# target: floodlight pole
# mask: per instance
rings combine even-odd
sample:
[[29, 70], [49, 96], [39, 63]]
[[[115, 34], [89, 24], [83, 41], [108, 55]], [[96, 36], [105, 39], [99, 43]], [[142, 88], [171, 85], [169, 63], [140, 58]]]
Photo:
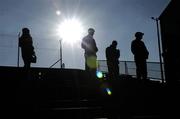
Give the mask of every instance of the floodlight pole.
[[60, 56], [59, 60], [58, 60], [53, 64], [48, 68], [51, 68], [56, 64], [59, 62], [60, 62], [60, 68], [63, 68], [62, 57], [62, 39], [59, 40], [60, 44], [59, 48], [60, 52]]
[[58, 40], [60, 41], [60, 68], [62, 68], [62, 39]]
[[17, 62], [17, 67], [19, 67], [19, 54], [20, 50], [19, 52], [20, 47], [19, 49], [19, 43], [20, 33], [19, 31], [18, 38], [18, 49]]
[[156, 18], [152, 17], [150, 18], [156, 21], [157, 32], [158, 42], [159, 55], [160, 65], [161, 75], [161, 79], [164, 84], [164, 80], [163, 69], [162, 63], [161, 50], [160, 39], [159, 26], [159, 18]]

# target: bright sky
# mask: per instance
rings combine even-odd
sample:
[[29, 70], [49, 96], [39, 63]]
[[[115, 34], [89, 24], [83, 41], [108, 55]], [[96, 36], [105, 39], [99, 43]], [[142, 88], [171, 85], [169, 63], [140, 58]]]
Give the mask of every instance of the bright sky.
[[[170, 0], [1, 0], [0, 5], [0, 66], [17, 66], [17, 45], [18, 33], [21, 32], [22, 27], [27, 27], [31, 30], [31, 34], [33, 38], [35, 49], [38, 59], [37, 63], [32, 65], [34, 67], [49, 67], [55, 62], [59, 59], [59, 42], [60, 38], [57, 34], [57, 29], [59, 25], [63, 21], [69, 19], [77, 19], [79, 23], [83, 26], [82, 37], [87, 35], [87, 29], [92, 26], [96, 31], [94, 36], [99, 50], [97, 54], [99, 60], [105, 60], [105, 48], [109, 46], [113, 40], [118, 40], [118, 47], [121, 52], [120, 60], [127, 60], [133, 61], [133, 56], [130, 50], [130, 46], [131, 42], [134, 38], [134, 32], [139, 31], [144, 32], [144, 41], [150, 53], [149, 60], [147, 61], [159, 61], [156, 28], [155, 20], [154, 22], [150, 17], [158, 17], [162, 12], [168, 4]], [[84, 51], [81, 49], [80, 44], [81, 38], [71, 45], [64, 41], [63, 44], [63, 61], [65, 64], [66, 68], [73, 68], [84, 69]], [[20, 66], [24, 65], [20, 56]], [[59, 67], [59, 62], [58, 64], [53, 67]]]

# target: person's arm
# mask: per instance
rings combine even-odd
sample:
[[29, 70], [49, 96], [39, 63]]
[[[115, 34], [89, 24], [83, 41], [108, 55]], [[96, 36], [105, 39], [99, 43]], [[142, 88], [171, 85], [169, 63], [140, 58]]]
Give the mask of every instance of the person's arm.
[[106, 48], [105, 53], [107, 61], [109, 59], [108, 48]]
[[19, 47], [22, 47], [22, 42], [21, 38], [17, 39], [20, 41], [18, 43]]
[[117, 58], [121, 57], [120, 56], [120, 50], [118, 48], [117, 53]]
[[94, 48], [95, 52], [98, 52], [98, 50], [95, 40], [94, 41], [94, 46], [95, 50]]
[[83, 37], [81, 44], [81, 48], [86, 49], [86, 44], [84, 40], [85, 40]]
[[32, 50], [32, 55], [36, 55], [34, 50], [33, 41], [32, 37], [30, 37], [30, 42]]
[[149, 55], [149, 53], [145, 45], [144, 46], [146, 59], [148, 59]]
[[131, 44], [131, 51], [134, 55], [135, 54], [135, 50], [134, 43], [133, 41]]

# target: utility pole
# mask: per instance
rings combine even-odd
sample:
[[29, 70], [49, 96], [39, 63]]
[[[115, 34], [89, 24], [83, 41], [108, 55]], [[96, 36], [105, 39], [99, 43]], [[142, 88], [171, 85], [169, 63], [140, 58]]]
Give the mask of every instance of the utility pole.
[[20, 33], [19, 31], [18, 38], [18, 49], [17, 62], [17, 67], [19, 67], [19, 51], [20, 47], [19, 49], [19, 43]]
[[53, 64], [48, 68], [51, 68], [56, 64], [59, 62], [60, 62], [60, 68], [63, 68], [64, 63], [63, 65], [62, 60], [62, 39], [59, 40], [60, 44], [59, 49], [60, 54], [59, 58], [60, 56], [59, 60], [58, 60]]
[[160, 38], [159, 25], [159, 18], [156, 18], [152, 17], [150, 18], [156, 21], [157, 32], [158, 42], [159, 55], [160, 65], [161, 75], [161, 79], [164, 84], [164, 76], [162, 63], [161, 50]]
[[60, 39], [60, 68], [62, 68], [62, 39]]

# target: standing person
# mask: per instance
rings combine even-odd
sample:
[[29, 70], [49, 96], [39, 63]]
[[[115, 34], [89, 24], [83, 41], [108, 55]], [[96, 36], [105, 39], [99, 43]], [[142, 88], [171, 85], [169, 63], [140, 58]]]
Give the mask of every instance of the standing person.
[[96, 67], [97, 62], [96, 64], [97, 57], [96, 52], [97, 54], [98, 49], [96, 45], [95, 38], [94, 40], [93, 36], [95, 32], [96, 31], [92, 28], [89, 28], [88, 31], [88, 35], [83, 38], [81, 43], [81, 47], [84, 49], [85, 53], [84, 52], [85, 62], [85, 70], [95, 76], [97, 65]]
[[118, 49], [116, 49], [118, 43], [116, 43], [118, 42], [114, 40], [110, 46], [106, 48], [106, 55], [108, 70], [109, 78], [112, 79], [117, 79], [119, 75], [119, 64], [120, 50]]
[[30, 67], [32, 60], [32, 59], [35, 55], [33, 44], [32, 38], [30, 34], [30, 30], [27, 28], [23, 28], [22, 30], [22, 34], [20, 38], [19, 39], [19, 47], [21, 47], [21, 50], [22, 58], [24, 62], [24, 68], [30, 68]]
[[134, 56], [135, 64], [136, 62], [136, 73], [137, 79], [147, 79], [147, 65], [146, 60], [148, 59], [149, 53], [143, 41], [142, 40], [144, 33], [140, 32], [136, 32], [135, 35], [135, 40], [132, 41], [131, 46], [131, 50]]

